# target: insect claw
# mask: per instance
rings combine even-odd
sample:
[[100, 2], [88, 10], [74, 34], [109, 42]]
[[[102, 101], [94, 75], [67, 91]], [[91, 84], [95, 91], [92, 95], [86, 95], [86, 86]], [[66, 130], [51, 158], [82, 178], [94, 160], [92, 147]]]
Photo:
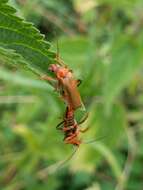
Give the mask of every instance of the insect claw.
[[77, 86], [81, 86], [79, 85], [83, 82], [81, 81], [83, 80], [79, 79], [75, 82], [77, 82]]

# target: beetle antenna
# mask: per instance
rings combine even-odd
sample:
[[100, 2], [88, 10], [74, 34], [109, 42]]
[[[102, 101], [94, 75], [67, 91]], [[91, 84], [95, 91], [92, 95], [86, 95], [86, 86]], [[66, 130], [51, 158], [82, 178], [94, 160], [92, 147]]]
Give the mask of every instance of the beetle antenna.
[[81, 142], [84, 144], [86, 144], [95, 143], [97, 141], [103, 140], [104, 139], [110, 136], [108, 135], [105, 135], [101, 136], [97, 138], [90, 140]]
[[56, 56], [57, 54], [57, 58], [58, 64], [60, 62], [59, 57], [60, 59], [59, 55], [60, 55], [59, 47], [59, 43], [57, 37], [56, 40], [57, 51]]
[[75, 147], [71, 155], [68, 156], [70, 157], [68, 157], [64, 160], [59, 162], [59, 166], [56, 168], [59, 169], [64, 165], [66, 165], [64, 164], [71, 160], [77, 151], [78, 149], [78, 147]]
[[68, 156], [65, 160], [61, 161], [60, 161], [57, 163], [51, 165], [41, 170], [37, 173], [39, 178], [41, 179], [45, 179], [48, 175], [48, 174], [52, 174], [56, 172], [61, 168], [70, 160], [71, 160], [77, 151], [78, 149], [78, 147], [75, 147], [75, 148], [71, 155]]
[[55, 40], [56, 38], [56, 59], [58, 64], [62, 66], [66, 66], [65, 65], [63, 61], [60, 57], [60, 53], [59, 42], [58, 40], [56, 30], [54, 33], [56, 37]]

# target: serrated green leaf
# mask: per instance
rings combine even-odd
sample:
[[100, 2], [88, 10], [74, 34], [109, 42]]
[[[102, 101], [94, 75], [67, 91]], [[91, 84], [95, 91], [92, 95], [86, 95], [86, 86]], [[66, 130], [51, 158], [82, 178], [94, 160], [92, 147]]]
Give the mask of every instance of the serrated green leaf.
[[25, 22], [23, 19], [18, 17], [14, 14], [16, 11], [15, 9], [7, 4], [4, 4], [8, 1], [1, 1], [0, 4], [0, 46], [6, 49], [12, 49], [16, 51], [16, 53], [20, 54], [25, 62], [27, 67], [31, 68], [39, 73], [47, 73], [48, 71], [48, 66], [49, 64], [54, 62], [55, 54], [50, 51], [49, 52], [50, 44], [44, 40], [44, 35], [41, 35], [39, 31], [34, 27], [32, 23]]
[[27, 78], [16, 72], [17, 73], [13, 73], [5, 69], [0, 68], [0, 79], [7, 81], [11, 82], [10, 83], [18, 85], [19, 84], [21, 86], [25, 86], [29, 87], [28, 86], [32, 88], [42, 89], [48, 91], [52, 92], [50, 91], [52, 91], [52, 87], [48, 84], [42, 81], [32, 79], [28, 78]]
[[7, 49], [0, 47], [0, 61], [3, 63], [9, 63], [13, 65], [18, 64], [16, 63], [26, 64], [26, 63], [22, 56], [14, 52], [16, 51], [9, 49]]

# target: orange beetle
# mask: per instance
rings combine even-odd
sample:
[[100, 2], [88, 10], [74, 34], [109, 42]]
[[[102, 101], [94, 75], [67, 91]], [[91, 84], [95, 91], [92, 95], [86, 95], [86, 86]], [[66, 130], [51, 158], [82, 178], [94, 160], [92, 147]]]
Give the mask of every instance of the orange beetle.
[[66, 110], [64, 118], [64, 120], [58, 124], [56, 128], [59, 130], [63, 131], [64, 133], [64, 142], [67, 144], [71, 144], [77, 146], [78, 146], [82, 143], [80, 139], [79, 140], [79, 136], [80, 132], [84, 132], [87, 131], [88, 128], [84, 129], [79, 129], [79, 125], [81, 124], [87, 119], [88, 115], [86, 115], [78, 124], [74, 117], [74, 111], [71, 107], [67, 107]]
[[71, 70], [66, 66], [62, 64], [51, 64], [49, 67], [49, 71], [53, 72], [55, 74], [55, 78], [54, 78], [47, 76], [43, 76], [42, 79], [47, 80], [50, 82], [55, 82], [55, 89], [59, 91], [62, 97], [70, 107], [74, 110], [75, 110], [80, 107], [83, 107], [81, 108], [85, 109], [82, 101], [81, 98], [80, 94], [77, 87], [80, 83], [82, 81], [74, 79], [73, 75], [72, 70]]

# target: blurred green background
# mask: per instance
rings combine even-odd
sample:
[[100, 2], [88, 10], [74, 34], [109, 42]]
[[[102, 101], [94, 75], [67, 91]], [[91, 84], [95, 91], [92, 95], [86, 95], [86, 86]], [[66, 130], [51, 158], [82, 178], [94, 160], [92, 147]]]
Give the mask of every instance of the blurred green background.
[[23, 68], [19, 69], [6, 64], [1, 61], [0, 66], [0, 166], [0, 189], [5, 190], [114, 190], [143, 190], [143, 66], [143, 4], [142, 0], [121, 0], [119, 1], [111, 0], [11, 0], [10, 4], [18, 10], [18, 15], [35, 24], [35, 25], [52, 45], [52, 50], [56, 52], [56, 42], [57, 38], [59, 42], [60, 55], [68, 66], [73, 70], [76, 77], [81, 79], [82, 83], [79, 88], [81, 95], [89, 116], [87, 120], [81, 127], [91, 127], [81, 138], [84, 142], [102, 137], [106, 137], [92, 143], [86, 144], [83, 143], [70, 161], [64, 163], [59, 169], [58, 164], [68, 158], [73, 153], [74, 149], [71, 145], [64, 144], [63, 139], [63, 134], [56, 130], [56, 126], [60, 121], [66, 107], [60, 99], [58, 94], [48, 85], [44, 82], [40, 80], [31, 72]]

